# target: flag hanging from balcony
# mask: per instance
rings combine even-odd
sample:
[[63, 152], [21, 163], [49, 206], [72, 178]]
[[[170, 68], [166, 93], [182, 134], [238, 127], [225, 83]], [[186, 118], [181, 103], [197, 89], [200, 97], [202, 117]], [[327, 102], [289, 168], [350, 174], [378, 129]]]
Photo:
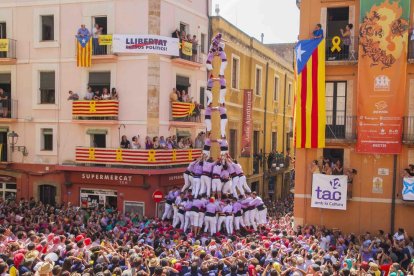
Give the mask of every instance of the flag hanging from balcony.
[[194, 103], [178, 102], [172, 102], [172, 117], [175, 118], [184, 118], [192, 115], [195, 108], [195, 104]]
[[296, 114], [295, 118], [296, 126], [296, 148], [321, 148], [325, 147], [325, 124], [326, 120], [325, 99], [325, 39], [300, 40], [295, 48], [297, 81], [296, 90]]
[[77, 66], [80, 67], [89, 67], [91, 66], [92, 48], [92, 41], [93, 41], [90, 36], [84, 37], [77, 36]]

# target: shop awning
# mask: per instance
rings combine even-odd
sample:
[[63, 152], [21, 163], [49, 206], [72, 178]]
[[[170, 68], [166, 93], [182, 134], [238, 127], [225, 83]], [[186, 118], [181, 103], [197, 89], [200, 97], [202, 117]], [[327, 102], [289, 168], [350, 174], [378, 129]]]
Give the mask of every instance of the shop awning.
[[90, 135], [99, 134], [103, 134], [105, 135], [109, 132], [105, 129], [88, 129], [86, 133]]

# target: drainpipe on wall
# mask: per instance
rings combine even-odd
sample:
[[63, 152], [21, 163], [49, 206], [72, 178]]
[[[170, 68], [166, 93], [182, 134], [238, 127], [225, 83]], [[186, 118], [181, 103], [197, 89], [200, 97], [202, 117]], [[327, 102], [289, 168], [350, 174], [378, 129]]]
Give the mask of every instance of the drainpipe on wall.
[[391, 220], [390, 224], [391, 230], [390, 234], [395, 232], [395, 216], [396, 198], [396, 193], [397, 175], [397, 156], [395, 153], [393, 156], [393, 180], [392, 193], [391, 212]]
[[286, 153], [285, 152], [285, 140], [286, 118], [286, 97], [287, 79], [287, 73], [285, 73], [284, 84], [284, 93], [283, 110], [283, 115], [282, 132], [282, 146], [283, 146], [282, 150], [282, 154]]
[[265, 155], [261, 157], [262, 159], [263, 180], [263, 193], [265, 190], [265, 178], [266, 180], [265, 173], [265, 169], [267, 162], [265, 162], [266, 149], [266, 145], [267, 125], [267, 106], [268, 86], [268, 76], [269, 66], [269, 62], [267, 62], [266, 65], [266, 69], [265, 86], [265, 90], [264, 109], [264, 122], [263, 145], [263, 155]]

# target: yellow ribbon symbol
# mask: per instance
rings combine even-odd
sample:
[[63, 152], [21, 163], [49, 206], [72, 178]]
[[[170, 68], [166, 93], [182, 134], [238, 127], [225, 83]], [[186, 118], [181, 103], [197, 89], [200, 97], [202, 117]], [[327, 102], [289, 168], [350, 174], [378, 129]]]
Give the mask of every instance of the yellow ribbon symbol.
[[188, 160], [192, 161], [193, 160], [193, 156], [192, 158], [193, 152], [191, 148], [188, 152]]
[[120, 148], [116, 149], [116, 161], [123, 161], [122, 150], [123, 149]]
[[340, 52], [341, 50], [340, 46], [341, 40], [339, 36], [335, 36], [334, 38], [333, 36], [332, 43], [331, 52], [337, 51]]
[[89, 148], [89, 158], [87, 159], [91, 160], [95, 160], [95, 148]]
[[148, 162], [156, 162], [156, 158], [155, 157], [156, 151], [152, 149], [148, 151]]
[[189, 114], [187, 114], [191, 116], [192, 115], [195, 108], [195, 104], [194, 103], [190, 103], [189, 106]]
[[177, 159], [177, 155], [176, 157], [177, 154], [176, 149], [173, 149], [172, 152], [172, 161], [176, 161]]
[[96, 101], [90, 101], [89, 106], [89, 112], [94, 113], [96, 112]]

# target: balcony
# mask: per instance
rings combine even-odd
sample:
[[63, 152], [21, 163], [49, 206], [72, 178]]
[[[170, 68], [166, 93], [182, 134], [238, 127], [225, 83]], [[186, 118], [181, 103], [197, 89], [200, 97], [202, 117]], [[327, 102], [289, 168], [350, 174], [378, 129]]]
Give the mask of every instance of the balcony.
[[106, 123], [113, 121], [115, 124], [118, 119], [118, 115], [119, 103], [117, 100], [80, 100], [72, 102], [72, 119], [82, 123], [82, 121], [87, 122], [93, 120], [95, 120], [97, 124], [99, 122]]
[[325, 137], [327, 143], [354, 143], [356, 140], [356, 126], [357, 128], [356, 120], [356, 116], [326, 116], [326, 128]]
[[1, 107], [0, 110], [0, 122], [5, 123], [9, 122], [13, 122], [17, 121], [18, 101], [16, 100], [6, 100], [1, 102], [3, 105], [2, 109]]
[[358, 41], [358, 37], [350, 37], [350, 41], [346, 42], [341, 37], [338, 41], [339, 36], [334, 38], [326, 38], [326, 61], [327, 65], [342, 65], [357, 64], [358, 58], [358, 52], [359, 48]]
[[403, 143], [406, 144], [410, 145], [414, 145], [414, 116], [406, 116], [405, 118], [404, 116], [403, 127]]
[[171, 104], [170, 123], [172, 125], [186, 125], [191, 126], [201, 124], [203, 123], [202, 117], [203, 117], [202, 111], [198, 105], [197, 107], [194, 103], [178, 102], [172, 102]]
[[177, 57], [173, 56], [171, 61], [175, 64], [184, 66], [188, 67], [197, 68], [197, 69], [203, 66], [203, 63], [206, 59], [206, 55], [203, 53], [201, 53], [201, 46], [199, 45], [197, 46], [197, 50], [195, 51], [192, 50], [192, 43], [187, 42], [185, 47], [181, 47], [179, 52], [180, 56]]
[[[111, 63], [116, 61], [117, 59], [117, 55], [113, 53], [112, 42], [111, 45], [99, 45], [99, 39], [97, 38], [91, 38], [92, 40], [92, 55], [91, 59], [93, 64], [107, 63]], [[75, 49], [77, 49], [77, 45], [78, 41], [79, 40], [75, 39], [75, 45], [76, 45]], [[104, 43], [106, 42], [101, 42]]]
[[76, 161], [77, 165], [93, 164], [98, 165], [105, 165], [111, 167], [135, 167], [146, 168], [163, 167], [168, 168], [186, 166], [196, 158], [201, 157], [202, 151], [201, 149], [184, 149], [162, 150], [144, 150], [105, 148], [99, 148], [77, 147], [76, 150]]
[[16, 40], [12, 39], [0, 39], [0, 65], [12, 65], [16, 64]]

